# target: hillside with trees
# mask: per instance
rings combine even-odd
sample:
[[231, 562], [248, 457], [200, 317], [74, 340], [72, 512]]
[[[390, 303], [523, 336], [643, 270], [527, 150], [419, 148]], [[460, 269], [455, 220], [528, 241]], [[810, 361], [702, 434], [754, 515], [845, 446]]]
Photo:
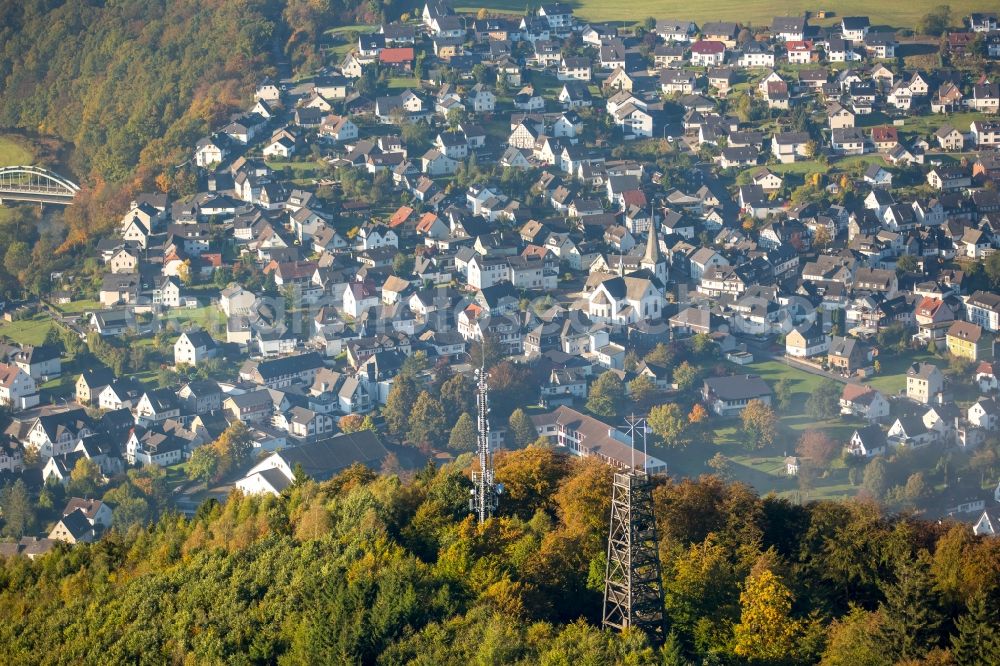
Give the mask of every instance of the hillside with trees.
[[801, 506], [711, 477], [660, 484], [655, 491], [669, 639], [664, 647], [650, 647], [643, 635], [602, 632], [599, 627], [611, 469], [596, 460], [574, 458], [535, 446], [497, 456], [497, 478], [507, 487], [500, 515], [480, 529], [467, 514], [468, 480], [462, 464], [427, 469], [406, 480], [356, 467], [323, 484], [301, 477], [281, 498], [232, 496], [225, 506], [207, 502], [192, 520], [165, 517], [154, 527], [113, 530], [96, 544], [59, 549], [40, 560], [10, 559], [0, 571], [0, 650], [6, 663], [79, 663], [318, 664], [322, 663], [763, 664], [996, 664], [1000, 650], [995, 628], [1000, 598], [1000, 540], [973, 538], [968, 526], [884, 516], [874, 504], [822, 502]]
[[243, 0], [121, 2], [30, 0], [4, 0], [0, 2], [0, 126], [58, 137], [75, 145], [69, 165], [85, 187], [79, 201], [65, 213], [69, 231], [62, 250], [81, 244], [112, 225], [137, 190], [157, 187], [178, 194], [193, 193], [194, 178], [185, 166], [191, 144], [251, 98], [254, 86], [263, 76], [279, 74], [275, 62], [287, 58], [291, 64], [317, 63], [323, 29], [363, 19], [378, 20], [384, 10], [382, 3]]

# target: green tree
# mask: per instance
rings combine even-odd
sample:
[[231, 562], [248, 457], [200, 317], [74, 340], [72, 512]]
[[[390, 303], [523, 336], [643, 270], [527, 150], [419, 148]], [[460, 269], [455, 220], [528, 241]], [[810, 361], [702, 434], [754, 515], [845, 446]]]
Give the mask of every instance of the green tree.
[[621, 410], [624, 400], [624, 387], [618, 375], [611, 371], [606, 371], [597, 378], [591, 385], [586, 406], [589, 411], [599, 417], [614, 418]]
[[668, 445], [677, 446], [683, 444], [682, 435], [685, 429], [687, 422], [680, 407], [674, 403], [666, 403], [652, 408], [649, 413], [648, 418], [649, 425], [655, 434], [659, 437]]
[[994, 253], [985, 259], [983, 263], [985, 273], [994, 289], [1000, 288], [1000, 254]]
[[775, 385], [774, 390], [775, 398], [777, 402], [777, 407], [780, 411], [785, 412], [791, 408], [794, 393], [793, 390], [792, 381], [787, 377], [782, 377]]
[[536, 428], [528, 415], [521, 408], [517, 408], [511, 415], [508, 421], [508, 431], [511, 441], [515, 447], [525, 447], [532, 443], [538, 436]]
[[412, 256], [399, 252], [394, 257], [392, 266], [393, 274], [400, 277], [407, 278], [412, 274], [414, 265], [414, 260]]
[[872, 459], [865, 467], [861, 488], [867, 495], [874, 499], [879, 500], [883, 499], [889, 486], [888, 473], [888, 467], [886, 461], [880, 456]]
[[121, 533], [127, 533], [133, 526], [142, 526], [151, 522], [153, 515], [149, 502], [131, 483], [126, 483], [109, 491], [104, 496], [103, 501], [113, 506], [113, 527]]
[[444, 437], [447, 430], [447, 426], [444, 411], [439, 401], [426, 391], [422, 391], [413, 405], [409, 418], [409, 426], [407, 432], [407, 437], [413, 444], [437, 447], [444, 443]]
[[922, 17], [917, 27], [918, 32], [925, 35], [938, 36], [942, 35], [948, 28], [950, 24], [951, 10], [950, 5], [938, 5], [933, 9]]
[[920, 659], [939, 642], [939, 630], [945, 618], [940, 607], [940, 596], [930, 572], [929, 556], [924, 550], [914, 559], [904, 556], [896, 562], [895, 582], [883, 583], [882, 590], [885, 598], [878, 608], [883, 620], [878, 633], [887, 655], [894, 659]]
[[2, 515], [4, 522], [2, 532], [4, 536], [17, 539], [34, 531], [37, 525], [37, 520], [32, 502], [26, 485], [22, 479], [17, 479], [12, 485], [5, 489], [0, 497]]
[[456, 375], [442, 383], [440, 394], [440, 400], [445, 411], [446, 417], [449, 423], [454, 423], [462, 413], [473, 413], [476, 409], [476, 388], [472, 381], [465, 375]]
[[820, 662], [821, 666], [883, 666], [887, 661], [877, 634], [880, 623], [880, 614], [868, 612], [857, 606], [852, 605], [849, 613], [833, 621], [828, 631], [827, 645]]
[[420, 350], [406, 357], [400, 369], [400, 374], [404, 374], [416, 378], [429, 368], [429, 363], [426, 352]]
[[195, 448], [186, 466], [186, 474], [190, 480], [199, 482], [208, 483], [216, 478], [220, 462], [218, 452], [214, 446], [206, 444]]
[[697, 368], [685, 360], [674, 369], [673, 376], [673, 380], [679, 390], [686, 392], [694, 388], [700, 378], [700, 374]]
[[897, 260], [896, 269], [898, 273], [902, 273], [915, 272], [918, 267], [916, 259], [913, 255], [906, 254], [902, 256]]
[[477, 434], [475, 422], [470, 414], [466, 412], [459, 417], [451, 430], [448, 442], [448, 448], [453, 451], [460, 452], [476, 450]]
[[4, 268], [12, 275], [16, 277], [23, 282], [25, 273], [30, 266], [32, 261], [31, 250], [26, 242], [17, 240], [11, 243], [8, 247], [4, 256]]
[[643, 360], [647, 363], [663, 367], [669, 366], [673, 362], [674, 355], [668, 346], [661, 342], [655, 345], [655, 347], [646, 354]]
[[410, 375], [400, 374], [394, 380], [382, 410], [382, 414], [385, 420], [388, 430], [393, 434], [399, 435], [407, 432], [409, 428], [410, 413], [415, 404], [419, 394], [415, 381]]
[[817, 419], [827, 420], [835, 418], [840, 412], [840, 405], [839, 401], [843, 390], [842, 384], [832, 379], [827, 379], [822, 382], [813, 392], [806, 401], [806, 412], [811, 416]]
[[642, 374], [630, 381], [628, 385], [629, 393], [633, 401], [639, 403], [645, 403], [655, 393], [656, 389], [655, 383], [646, 375]]
[[985, 592], [979, 591], [970, 599], [967, 612], [958, 618], [955, 626], [956, 632], [951, 637], [951, 656], [957, 666], [977, 666], [981, 664], [1000, 664], [1000, 633], [997, 629], [998, 620], [996, 607], [989, 603]]

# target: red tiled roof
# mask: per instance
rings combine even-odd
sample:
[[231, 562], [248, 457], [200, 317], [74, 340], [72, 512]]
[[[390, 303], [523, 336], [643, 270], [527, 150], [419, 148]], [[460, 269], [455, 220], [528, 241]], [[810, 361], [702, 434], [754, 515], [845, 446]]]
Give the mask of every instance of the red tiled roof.
[[389, 64], [394, 64], [412, 62], [414, 59], [414, 49], [411, 47], [398, 47], [396, 48], [385, 48], [380, 52], [379, 57], [381, 62]]
[[408, 206], [401, 206], [391, 217], [388, 222], [388, 227], [394, 228], [404, 223], [414, 211], [414, 209]]
[[726, 47], [724, 43], [718, 41], [706, 40], [702, 40], [692, 45], [690, 50], [694, 53], [705, 54], [714, 54], [723, 53]]

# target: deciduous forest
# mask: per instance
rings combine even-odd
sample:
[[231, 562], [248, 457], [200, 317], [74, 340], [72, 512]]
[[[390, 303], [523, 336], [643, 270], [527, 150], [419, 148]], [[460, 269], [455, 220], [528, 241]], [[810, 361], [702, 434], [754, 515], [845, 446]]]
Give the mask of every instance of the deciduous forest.
[[497, 476], [506, 489], [500, 515], [480, 529], [467, 514], [468, 481], [462, 464], [427, 469], [406, 480], [356, 467], [323, 484], [302, 477], [282, 498], [231, 498], [224, 507], [208, 502], [193, 519], [166, 517], [153, 527], [110, 533], [98, 543], [59, 550], [37, 562], [14, 558], [0, 568], [0, 644], [6, 663], [338, 664], [342, 663], [743, 664], [977, 664], [997, 662], [996, 610], [1000, 605], [1000, 541], [973, 538], [967, 525], [939, 524], [883, 515], [875, 505], [855, 502], [821, 502], [800, 506], [710, 477], [659, 484], [655, 492], [668, 634], [667, 645], [654, 647], [642, 635], [599, 630], [611, 469], [595, 460], [571, 458], [550, 449], [534, 446], [497, 456]]

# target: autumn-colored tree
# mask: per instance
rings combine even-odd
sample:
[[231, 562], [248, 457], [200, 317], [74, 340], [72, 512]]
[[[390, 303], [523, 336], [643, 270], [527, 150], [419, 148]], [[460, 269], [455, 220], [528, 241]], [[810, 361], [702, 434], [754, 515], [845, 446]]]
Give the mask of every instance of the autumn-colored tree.
[[228, 426], [212, 445], [215, 449], [218, 456], [218, 467], [216, 473], [216, 478], [223, 478], [249, 457], [252, 446], [252, 439], [249, 429], [242, 421], [237, 420]]
[[686, 422], [682, 411], [676, 403], [667, 403], [651, 408], [647, 420], [654, 433], [668, 445], [675, 446], [681, 445]]
[[758, 567], [746, 580], [740, 596], [741, 611], [739, 624], [734, 627], [734, 652], [737, 656], [753, 661], [776, 661], [787, 659], [794, 651], [802, 626], [799, 621], [791, 617], [792, 593], [768, 567]]
[[484, 365], [488, 369], [492, 368], [503, 360], [506, 355], [502, 345], [498, 339], [491, 335], [487, 335], [483, 340], [474, 342], [470, 349], [471, 362], [474, 367], [479, 368]]
[[709, 415], [704, 406], [700, 403], [695, 403], [688, 415], [688, 420], [689, 424], [697, 424], [707, 420]]
[[849, 613], [833, 621], [828, 631], [827, 645], [820, 662], [821, 666], [883, 666], [887, 661], [880, 645], [877, 635], [880, 624], [879, 613], [869, 612], [857, 606], [852, 605]]
[[741, 415], [741, 419], [743, 430], [747, 438], [745, 443], [751, 450], [764, 448], [772, 444], [777, 433], [777, 420], [773, 409], [761, 400], [753, 399], [747, 404]]
[[590, 559], [604, 552], [608, 517], [610, 513], [611, 487], [613, 472], [611, 467], [594, 457], [572, 459], [569, 473], [561, 483], [553, 498], [566, 535], [574, 539], [582, 550], [585, 557]]
[[815, 230], [814, 234], [813, 243], [814, 246], [821, 249], [827, 247], [831, 241], [831, 236], [828, 228], [824, 225], [818, 225]]
[[347, 434], [353, 433], [365, 430], [376, 431], [376, 427], [371, 415], [349, 414], [339, 418], [338, 425], [341, 431]]
[[796, 446], [796, 452], [800, 458], [805, 459], [816, 468], [822, 468], [826, 467], [838, 451], [839, 447], [826, 433], [816, 430], [806, 430], [799, 439]]
[[515, 451], [505, 451], [498, 453], [495, 459], [495, 470], [496, 480], [504, 485], [503, 511], [508, 511], [526, 519], [530, 518], [538, 509], [551, 508], [552, 494], [568, 470], [568, 460], [565, 454], [548, 448], [529, 447]]
[[69, 489], [72, 494], [86, 497], [94, 494], [98, 486], [102, 482], [103, 476], [99, 466], [91, 458], [83, 457], [77, 461], [72, 470], [70, 476], [70, 484]]

